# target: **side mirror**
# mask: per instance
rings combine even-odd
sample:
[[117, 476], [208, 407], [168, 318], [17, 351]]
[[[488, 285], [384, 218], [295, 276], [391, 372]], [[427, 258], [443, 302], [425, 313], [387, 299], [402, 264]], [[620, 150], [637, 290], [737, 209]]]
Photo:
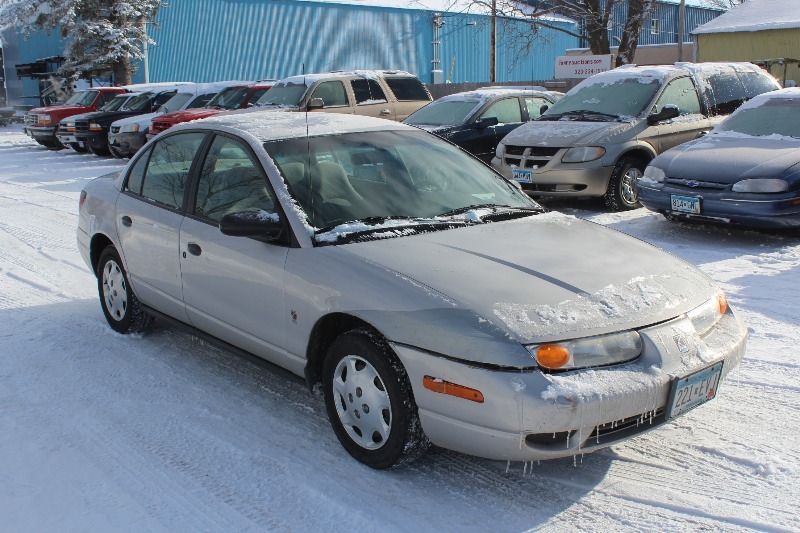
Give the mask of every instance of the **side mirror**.
[[324, 100], [320, 98], [312, 98], [309, 102], [306, 107], [307, 110], [321, 109], [324, 108]]
[[544, 104], [540, 107], [539, 112], [540, 110], [540, 115], [543, 115], [549, 108], [550, 107], [546, 104]]
[[230, 213], [224, 216], [219, 223], [219, 230], [225, 235], [247, 237], [265, 237], [269, 239], [275, 239], [279, 237], [283, 230], [283, 224], [278, 213], [272, 213], [263, 211], [247, 211]]
[[650, 115], [647, 117], [647, 121], [648, 125], [654, 125], [660, 122], [678, 117], [680, 114], [678, 107], [673, 104], [667, 104], [662, 107], [661, 111]]
[[489, 127], [498, 125], [499, 121], [497, 117], [485, 117], [475, 122], [475, 126], [479, 129], [483, 129]]

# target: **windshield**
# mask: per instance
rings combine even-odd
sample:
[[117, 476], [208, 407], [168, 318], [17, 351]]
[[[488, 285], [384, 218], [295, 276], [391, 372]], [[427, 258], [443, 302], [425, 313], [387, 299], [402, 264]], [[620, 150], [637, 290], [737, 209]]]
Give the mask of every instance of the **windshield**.
[[460, 100], [452, 99], [450, 100], [440, 100], [427, 105], [411, 115], [404, 120], [405, 123], [417, 125], [434, 125], [438, 126], [447, 125], [459, 125], [465, 122], [482, 102], [481, 100]]
[[126, 107], [131, 111], [136, 112], [142, 112], [149, 111], [151, 106], [151, 101], [156, 94], [152, 92], [146, 92], [132, 99]]
[[119, 110], [126, 101], [127, 101], [128, 97], [126, 96], [117, 96], [99, 109], [101, 111], [108, 112], [115, 111]]
[[740, 109], [719, 125], [716, 131], [728, 131], [757, 136], [766, 136], [775, 134], [783, 136], [800, 138], [800, 98], [770, 98], [757, 107], [745, 107]]
[[296, 107], [299, 106], [307, 89], [304, 83], [287, 82], [278, 83], [271, 88], [258, 100], [257, 105], [272, 105]]
[[280, 170], [294, 199], [305, 214], [309, 225], [315, 228], [318, 243], [336, 241], [347, 234], [371, 232], [378, 229], [404, 227], [404, 235], [413, 230], [428, 231], [473, 223], [529, 215], [542, 209], [518, 188], [501, 177], [485, 165], [448, 143], [421, 131], [380, 131], [283, 140], [265, 143], [265, 148]]
[[208, 103], [206, 107], [230, 110], [239, 109], [249, 93], [251, 89], [248, 87], [227, 87], [219, 93]]
[[80, 91], [82, 92], [75, 93], [64, 105], [83, 106], [88, 106], [92, 104], [98, 94], [98, 91]]
[[661, 85], [661, 80], [657, 78], [640, 76], [638, 77], [612, 77], [606, 81], [601, 78], [597, 80], [587, 79], [569, 92], [561, 99], [550, 107], [542, 117], [543, 120], [560, 118], [565, 115], [574, 114], [586, 114], [597, 113], [614, 117], [631, 117], [640, 115], [651, 101]]
[[177, 93], [160, 107], [159, 111], [167, 113], [179, 110], [183, 108], [183, 107], [190, 99], [194, 98], [194, 95], [190, 93]]

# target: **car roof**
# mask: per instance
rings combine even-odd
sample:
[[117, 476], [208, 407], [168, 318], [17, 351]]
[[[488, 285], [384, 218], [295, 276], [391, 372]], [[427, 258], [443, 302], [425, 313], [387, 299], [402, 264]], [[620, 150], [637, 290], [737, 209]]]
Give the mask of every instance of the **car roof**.
[[247, 133], [262, 142], [275, 140], [347, 133], [391, 130], [418, 131], [418, 129], [401, 123], [370, 117], [329, 113], [295, 113], [276, 110], [264, 110], [245, 114], [237, 113], [224, 113], [189, 123], [179, 125], [169, 131], [200, 128], [208, 129], [234, 130]]
[[314, 73], [302, 75], [295, 75], [281, 79], [280, 82], [303, 83], [310, 85], [320, 80], [336, 78], [358, 77], [365, 78], [383, 78], [396, 76], [399, 77], [415, 77], [412, 73], [399, 70], [345, 70], [341, 71], [334, 71], [322, 73]]
[[474, 99], [486, 100], [498, 96], [550, 96], [546, 90], [530, 89], [507, 87], [487, 87], [474, 90], [456, 93], [442, 97], [438, 100], [449, 100], [447, 99], [457, 100], [461, 99], [466, 100], [476, 100]]

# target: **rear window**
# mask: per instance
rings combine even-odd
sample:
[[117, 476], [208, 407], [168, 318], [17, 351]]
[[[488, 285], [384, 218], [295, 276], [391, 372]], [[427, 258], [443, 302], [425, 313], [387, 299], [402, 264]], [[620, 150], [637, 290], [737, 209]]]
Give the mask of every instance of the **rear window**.
[[708, 77], [708, 81], [710, 88], [705, 91], [709, 101], [711, 115], [727, 115], [731, 113], [741, 105], [748, 97], [741, 81], [732, 68], [726, 68], [721, 72], [713, 74]]
[[748, 99], [763, 93], [779, 89], [777, 82], [765, 73], [748, 71], [744, 72], [739, 72], [738, 74], [744, 86], [745, 93]]
[[419, 79], [412, 77], [386, 77], [385, 81], [394, 94], [398, 101], [430, 101], [431, 98], [424, 86]]
[[357, 105], [363, 105], [381, 103], [385, 103], [387, 100], [383, 91], [380, 86], [375, 80], [369, 79], [353, 79], [351, 83], [354, 95], [356, 99]]

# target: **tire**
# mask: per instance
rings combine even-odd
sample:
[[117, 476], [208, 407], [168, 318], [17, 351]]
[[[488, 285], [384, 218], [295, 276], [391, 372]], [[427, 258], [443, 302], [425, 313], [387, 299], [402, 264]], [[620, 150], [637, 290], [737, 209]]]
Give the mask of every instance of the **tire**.
[[102, 157], [110, 155], [108, 147], [103, 146], [105, 147], [88, 147], [88, 150], [93, 154], [97, 156], [101, 156]]
[[102, 309], [105, 317], [112, 329], [122, 334], [143, 332], [149, 328], [153, 321], [153, 317], [147, 313], [132, 291], [128, 281], [127, 275], [117, 252], [113, 246], [108, 246], [101, 254], [97, 269], [98, 291]]
[[60, 141], [56, 140], [45, 140], [37, 139], [36, 142], [50, 150], [61, 150], [65, 148], [65, 147]]
[[126, 155], [121, 152], [113, 146], [109, 144], [108, 149], [108, 150], [113, 157], [118, 159], [122, 159], [128, 156]]
[[422, 456], [430, 445], [421, 427], [410, 383], [404, 367], [383, 338], [373, 330], [362, 328], [344, 333], [333, 342], [324, 361], [322, 376], [324, 397], [328, 416], [337, 438], [348, 453], [356, 460], [374, 469], [387, 469], [411, 462]]
[[70, 148], [74, 151], [78, 153], [85, 153], [88, 151], [86, 147], [82, 147], [77, 143], [69, 143]]
[[643, 174], [646, 163], [637, 157], [622, 157], [617, 163], [613, 169], [607, 190], [604, 196], [604, 200], [607, 207], [613, 211], [622, 211], [634, 209], [641, 207], [636, 189], [636, 182]]

